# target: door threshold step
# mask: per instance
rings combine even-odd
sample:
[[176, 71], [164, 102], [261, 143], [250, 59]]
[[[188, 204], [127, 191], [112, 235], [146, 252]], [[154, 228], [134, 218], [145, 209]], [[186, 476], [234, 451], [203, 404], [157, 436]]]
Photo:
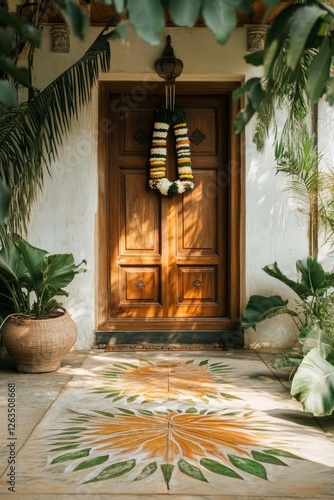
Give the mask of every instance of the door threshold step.
[[108, 350], [117, 350], [121, 347], [129, 349], [149, 349], [156, 350], [160, 349], [181, 350], [191, 350], [191, 345], [194, 350], [207, 348], [211, 345], [211, 349], [231, 349], [242, 348], [244, 345], [242, 332], [238, 331], [159, 331], [103, 331], [99, 330], [95, 332], [95, 348], [108, 348]]
[[104, 349], [105, 352], [114, 351], [136, 351], [140, 350], [149, 351], [156, 351], [160, 350], [167, 351], [207, 351], [218, 350], [220, 351], [224, 349], [221, 344], [215, 343], [217, 344], [168, 344], [170, 345], [162, 344], [150, 344], [138, 345], [140, 344], [122, 345], [117, 344], [115, 345], [108, 345], [100, 344], [97, 349]]

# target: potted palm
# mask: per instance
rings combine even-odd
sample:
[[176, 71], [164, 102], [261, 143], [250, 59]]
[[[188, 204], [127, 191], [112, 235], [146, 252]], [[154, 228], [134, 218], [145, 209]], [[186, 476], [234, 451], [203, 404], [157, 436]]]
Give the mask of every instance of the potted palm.
[[69, 295], [64, 288], [71, 283], [76, 274], [87, 270], [81, 266], [87, 262], [76, 265], [72, 254], [50, 254], [46, 251], [31, 245], [20, 236], [7, 234], [3, 239], [0, 254], [0, 315], [2, 319], [1, 334], [2, 343], [16, 364], [18, 372], [37, 373], [55, 371], [59, 369], [61, 360], [72, 348], [77, 338], [77, 330], [76, 325], [72, 318], [56, 297]]

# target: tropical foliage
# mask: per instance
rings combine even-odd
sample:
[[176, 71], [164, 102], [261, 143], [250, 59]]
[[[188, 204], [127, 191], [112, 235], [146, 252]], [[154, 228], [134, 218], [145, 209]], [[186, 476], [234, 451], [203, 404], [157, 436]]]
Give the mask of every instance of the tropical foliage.
[[268, 297], [257, 295], [251, 296], [243, 315], [243, 328], [256, 328], [257, 324], [269, 318], [282, 314], [288, 314], [298, 327], [301, 352], [297, 354], [284, 353], [277, 356], [271, 363], [275, 368], [289, 366], [293, 368], [292, 373], [293, 377], [291, 389], [291, 394], [304, 405], [305, 411], [318, 415], [330, 415], [334, 410], [334, 356], [333, 311], [333, 301], [334, 273], [326, 273], [320, 263], [315, 259], [309, 257], [296, 262], [296, 267], [300, 278], [297, 282], [283, 274], [276, 263], [262, 268], [266, 273], [288, 286], [298, 297], [293, 307], [288, 306], [289, 301], [277, 295]]
[[[248, 102], [246, 107], [239, 115], [236, 128], [240, 132], [256, 113], [262, 125], [260, 137], [256, 137], [259, 147], [263, 145], [262, 137], [263, 129], [267, 131], [269, 126], [274, 124], [273, 102], [282, 103], [282, 97], [291, 104], [289, 125], [293, 124], [294, 120], [304, 116], [308, 108], [304, 106], [308, 101], [315, 102], [324, 97], [330, 105], [334, 105], [334, 79], [330, 71], [332, 60], [334, 35], [333, 31], [334, 9], [327, 4], [316, 1], [294, 2], [279, 13], [273, 21], [267, 33], [264, 49], [244, 56], [246, 61], [254, 66], [263, 66], [264, 73], [263, 77], [256, 77], [248, 80], [242, 89], [236, 93], [236, 97], [240, 97], [244, 93], [248, 96]], [[274, 98], [269, 94], [273, 93]]]
[[6, 235], [2, 242], [2, 247], [0, 251], [0, 294], [1, 298], [0, 309], [0, 316], [4, 319], [11, 315], [22, 315], [37, 318], [46, 317], [62, 305], [54, 298], [58, 296], [69, 296], [64, 288], [68, 286], [77, 274], [86, 270], [80, 266], [86, 261], [76, 265], [72, 254], [57, 254], [51, 255], [46, 251], [35, 247], [16, 235]]
[[97, 79], [100, 70], [107, 71], [110, 64], [110, 46], [109, 41], [118, 35], [113, 28], [116, 23], [112, 22], [103, 30], [81, 58], [41, 91], [34, 90], [34, 96], [28, 101], [16, 107], [11, 107], [0, 103], [0, 176], [9, 188], [11, 193], [9, 214], [6, 223], [12, 232], [26, 228], [32, 204], [36, 197], [38, 189], [42, 187], [44, 171], [57, 156], [58, 148], [63, 144], [64, 138], [70, 127], [71, 119], [77, 117], [79, 109], [89, 101], [91, 96], [91, 91]]

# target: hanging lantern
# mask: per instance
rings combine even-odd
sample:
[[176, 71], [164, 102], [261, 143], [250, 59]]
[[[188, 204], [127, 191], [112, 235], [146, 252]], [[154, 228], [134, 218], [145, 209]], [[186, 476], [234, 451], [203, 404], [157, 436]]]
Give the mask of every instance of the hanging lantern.
[[174, 110], [175, 104], [175, 80], [181, 73], [183, 69], [183, 62], [175, 57], [173, 48], [171, 46], [171, 38], [169, 34], [167, 37], [167, 44], [162, 58], [156, 61], [155, 66], [156, 71], [160, 77], [165, 79], [166, 84], [165, 85], [166, 109]]

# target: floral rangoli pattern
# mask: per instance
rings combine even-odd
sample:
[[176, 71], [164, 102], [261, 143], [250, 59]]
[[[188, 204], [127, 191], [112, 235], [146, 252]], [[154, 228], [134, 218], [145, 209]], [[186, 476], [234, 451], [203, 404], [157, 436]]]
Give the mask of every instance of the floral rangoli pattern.
[[227, 364], [206, 359], [199, 360], [151, 362], [145, 359], [139, 359], [135, 362], [113, 362], [104, 374], [105, 384], [92, 389], [92, 406], [85, 411], [67, 417], [61, 429], [55, 429], [49, 439], [49, 467], [63, 467], [65, 472], [74, 475], [75, 481], [82, 484], [111, 480], [123, 476], [129, 481], [141, 481], [151, 476], [160, 476], [168, 489], [176, 470], [195, 481], [210, 482], [213, 477], [228, 478], [240, 481], [255, 477], [262, 480], [269, 480], [274, 466], [286, 467], [301, 457], [289, 452], [289, 440], [281, 432], [276, 435], [272, 425], [261, 413], [243, 406], [243, 400], [233, 392], [234, 386], [228, 382], [232, 370]]

